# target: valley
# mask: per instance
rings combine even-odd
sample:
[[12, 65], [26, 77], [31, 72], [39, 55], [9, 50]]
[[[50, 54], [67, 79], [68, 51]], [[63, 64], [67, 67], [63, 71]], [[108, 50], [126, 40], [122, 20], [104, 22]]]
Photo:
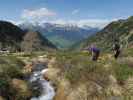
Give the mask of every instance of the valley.
[[[133, 37], [132, 31], [133, 25], [133, 18], [129, 17], [128, 19], [115, 21], [111, 23], [99, 31], [95, 33], [85, 33], [89, 31], [86, 31], [73, 26], [68, 26], [64, 28], [52, 26], [47, 23], [47, 28], [48, 33], [44, 35], [43, 32], [39, 31], [35, 27], [30, 29], [22, 29], [22, 27], [13, 24], [9, 22], [4, 21], [0, 21], [0, 48], [1, 52], [0, 57], [0, 100], [132, 100], [133, 98], [133, 41], [132, 37]], [[97, 61], [92, 61], [92, 55], [90, 51], [83, 49], [89, 46], [94, 43], [95, 43], [98, 48], [100, 48], [100, 56]], [[111, 48], [114, 43], [114, 39], [119, 39], [121, 44], [123, 45], [121, 49], [121, 53], [117, 60], [114, 57], [114, 53]], [[72, 33], [75, 34], [77, 33], [77, 35], [72, 35]]]
[[67, 24], [61, 25], [63, 24], [46, 23], [36, 23], [24, 22], [18, 25], [22, 30], [28, 31], [26, 30], [32, 31], [36, 31], [41, 33], [41, 35], [45, 37], [50, 41], [58, 48], [63, 50], [66, 49], [70, 48], [71, 46], [80, 41], [83, 40], [88, 37], [94, 34], [100, 30], [96, 27], [93, 28], [93, 27], [86, 26], [80, 27], [76, 25], [71, 24]]

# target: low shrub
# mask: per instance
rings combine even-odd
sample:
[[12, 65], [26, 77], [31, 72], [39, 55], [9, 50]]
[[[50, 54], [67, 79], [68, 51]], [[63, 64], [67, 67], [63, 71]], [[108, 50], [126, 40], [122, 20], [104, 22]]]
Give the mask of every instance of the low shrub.
[[119, 82], [117, 83], [124, 84], [125, 79], [126, 80], [131, 76], [133, 76], [133, 72], [131, 67], [129, 66], [127, 65], [129, 64], [125, 64], [121, 63], [123, 64], [117, 63], [115, 63], [111, 66], [113, 66], [113, 69], [112, 69], [115, 76], [118, 81]]

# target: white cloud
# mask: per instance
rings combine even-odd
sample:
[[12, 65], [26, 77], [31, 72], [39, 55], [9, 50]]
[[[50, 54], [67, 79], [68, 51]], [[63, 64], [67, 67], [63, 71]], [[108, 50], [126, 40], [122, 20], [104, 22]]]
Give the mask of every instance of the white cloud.
[[79, 13], [79, 9], [76, 9], [72, 11], [72, 15], [74, 15], [78, 13]]
[[37, 19], [35, 20], [47, 17], [55, 16], [56, 14], [56, 13], [46, 8], [38, 8], [40, 9], [28, 10], [30, 9], [25, 9], [22, 13], [21, 18], [26, 19], [32, 20], [33, 19]]
[[[47, 22], [50, 23], [59, 24], [63, 25], [68, 24], [76, 25], [80, 27], [83, 27], [85, 25], [92, 27], [102, 28], [104, 27], [112, 21], [115, 21], [112, 19], [113, 20], [103, 19], [86, 19], [74, 20], [70, 20], [56, 19], [57, 15], [56, 17], [57, 14], [54, 12], [46, 8], [38, 8], [40, 9], [28, 10], [30, 9], [25, 9], [22, 13], [21, 18], [23, 19], [18, 23], [26, 21], [25, 22], [29, 21], [28, 22], [36, 23], [36, 22], [40, 24]], [[79, 13], [79, 9], [76, 9], [72, 11], [72, 15], [74, 15], [78, 13]]]
[[89, 25], [87, 26], [91, 25], [89, 26], [94, 27], [103, 28], [104, 27], [112, 21], [113, 20], [109, 20], [103, 19], [105, 20], [101, 19], [85, 19], [87, 20], [82, 20], [78, 21], [77, 25], [78, 24], [80, 26]]

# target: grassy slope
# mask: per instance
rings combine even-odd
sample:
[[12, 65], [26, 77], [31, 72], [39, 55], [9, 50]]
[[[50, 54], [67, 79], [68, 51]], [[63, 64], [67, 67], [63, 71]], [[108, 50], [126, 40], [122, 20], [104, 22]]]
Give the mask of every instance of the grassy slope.
[[[84, 69], [83, 73], [86, 69], [87, 67], [88, 69], [90, 65], [90, 67], [92, 66], [101, 66], [101, 68], [105, 66], [106, 65], [111, 64], [112, 68], [114, 67], [117, 68], [115, 67], [122, 68], [124, 65], [125, 67], [125, 71], [127, 67], [128, 70], [126, 71], [131, 71], [132, 73], [131, 69], [132, 69], [131, 67], [133, 66], [128, 66], [128, 61], [125, 59], [128, 58], [133, 57], [133, 48], [131, 48], [127, 50], [123, 50], [123, 53], [121, 55], [121, 59], [118, 59], [117, 61], [112, 57], [114, 56], [108, 53], [102, 53], [100, 58], [99, 58], [98, 62], [95, 62], [91, 61], [91, 58], [89, 53], [85, 52], [75, 52], [77, 53], [73, 52], [63, 53], [58, 53], [56, 54], [57, 58], [60, 61], [58, 62], [63, 64], [61, 65], [65, 65], [65, 63], [67, 67], [67, 63], [69, 67], [68, 70], [72, 71], [71, 70], [71, 68], [76, 68], [74, 69], [78, 68], [78, 66], [82, 68], [80, 69]], [[66, 68], [65, 67], [65, 66], [59, 66], [65, 71]], [[125, 64], [124, 61], [120, 61], [123, 60], [125, 60]], [[115, 71], [117, 70], [112, 69]], [[125, 73], [124, 69], [123, 70]], [[70, 63], [70, 67], [69, 65]], [[95, 67], [94, 68], [95, 71]], [[72, 66], [74, 67], [71, 67]]]
[[[28, 87], [28, 83], [23, 79], [25, 75], [23, 74], [22, 70], [25, 64], [19, 59], [14, 56], [9, 55], [7, 56], [3, 55], [3, 57], [1, 54], [0, 59], [0, 96], [2, 96], [6, 99], [4, 100], [13, 100], [15, 97], [15, 100], [25, 100], [31, 96], [30, 91], [30, 89]], [[16, 84], [19, 83], [18, 85]]]
[[[32, 54], [28, 54], [20, 55], [14, 54], [6, 56], [0, 56], [1, 61], [0, 68], [0, 75], [1, 79], [0, 82], [0, 86], [3, 88], [0, 88], [0, 92], [6, 93], [6, 97], [4, 94], [0, 94], [1, 97], [2, 95], [5, 99], [7, 96], [11, 99], [15, 97], [16, 99], [17, 100], [25, 100], [31, 96], [32, 95], [32, 91], [27, 88], [28, 87], [28, 83], [24, 80], [21, 78], [23, 77], [25, 73], [22, 73], [23, 68], [24, 64], [20, 59], [20, 58], [24, 58], [25, 60], [28, 56], [29, 59], [38, 57], [40, 55], [48, 55], [48, 59], [55, 57], [56, 59], [55, 63], [52, 62], [53, 66], [49, 67], [49, 69], [54, 69], [48, 74], [54, 75], [49, 77], [57, 87], [57, 93], [55, 99], [56, 100], [83, 100], [86, 98], [93, 98], [90, 100], [94, 100], [94, 98], [98, 98], [98, 100], [109, 100], [106, 98], [114, 96], [122, 97], [127, 99], [120, 99], [123, 100], [132, 100], [132, 95], [133, 93], [132, 88], [133, 80], [128, 82], [129, 78], [133, 78], [133, 47], [131, 47], [131, 48], [123, 50], [123, 52], [120, 59], [116, 60], [114, 60], [114, 59], [110, 53], [102, 53], [98, 61], [99, 62], [95, 62], [91, 61], [90, 54], [86, 52], [39, 52]], [[22, 83], [16, 88], [9, 84], [13, 82], [15, 84], [20, 83], [18, 84]], [[115, 82], [114, 82], [110, 79], [111, 75], [114, 78]], [[7, 94], [7, 86], [11, 90]], [[26, 88], [22, 90], [21, 86]], [[60, 97], [61, 95], [62, 93], [62, 97]], [[16, 92], [17, 89], [17, 94]]]
[[[61, 53], [57, 53], [52, 55], [52, 56], [56, 56], [57, 60], [55, 64], [54, 62], [53, 68], [56, 73], [56, 69], [57, 70], [57, 74], [53, 75], [54, 78], [50, 77], [54, 82], [57, 86], [57, 94], [55, 98], [55, 100], [60, 100], [64, 98], [67, 100], [84, 100], [86, 92], [88, 96], [85, 98], [93, 98], [90, 100], [95, 100], [96, 98], [99, 100], [108, 100], [107, 98], [115, 96], [121, 98], [120, 100], [132, 100], [133, 96], [132, 98], [133, 90], [132, 92], [133, 85], [130, 86], [129, 84], [133, 84], [133, 80], [129, 83], [128, 84], [128, 79], [133, 78], [133, 48], [129, 48], [131, 49], [124, 50], [122, 55], [121, 56], [117, 61], [113, 58], [111, 54], [107, 53], [103, 53], [97, 63], [90, 60], [90, 54], [89, 54], [85, 52], [80, 52], [74, 53], [76, 52]], [[76, 93], [82, 98], [78, 98], [76, 99]], [[84, 91], [83, 95], [81, 95], [77, 93], [81, 93], [79, 92]], [[83, 86], [86, 88], [85, 90], [81, 87], [79, 86]], [[100, 89], [101, 87], [101, 90], [97, 90], [99, 86]], [[89, 89], [93, 88], [93, 90], [92, 91]], [[65, 82], [64, 84], [64, 80], [66, 80]], [[80, 90], [76, 90], [79, 89], [80, 87]], [[94, 94], [92, 93], [95, 92]], [[74, 99], [71, 98], [73, 97]]]
[[0, 97], [4, 99], [0, 99], [1, 100], [28, 100], [32, 97], [31, 96], [39, 95], [39, 89], [38, 91], [34, 91], [32, 88], [31, 82], [30, 84], [29, 81], [25, 80], [27, 79], [25, 78], [31, 74], [31, 72], [29, 72], [27, 67], [26, 66], [26, 62], [30, 62], [32, 58], [35, 58], [40, 55], [45, 54], [41, 52], [38, 52], [36, 53], [23, 54], [19, 53], [5, 54], [1, 54], [0, 57]]

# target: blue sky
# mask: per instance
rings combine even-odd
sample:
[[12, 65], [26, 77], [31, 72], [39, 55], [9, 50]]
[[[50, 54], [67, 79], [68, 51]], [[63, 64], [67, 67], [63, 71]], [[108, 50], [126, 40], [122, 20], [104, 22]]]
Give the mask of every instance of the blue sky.
[[133, 8], [132, 3], [133, 5], [133, 0], [1, 0], [0, 3], [0, 20], [10, 20], [14, 21], [29, 20], [36, 20], [51, 21], [51, 20], [56, 22], [57, 20], [61, 22], [66, 21], [79, 21], [83, 20], [85, 23], [85, 20], [90, 21], [103, 21], [104, 22], [114, 20], [112, 19], [126, 18], [129, 16], [133, 15]]

